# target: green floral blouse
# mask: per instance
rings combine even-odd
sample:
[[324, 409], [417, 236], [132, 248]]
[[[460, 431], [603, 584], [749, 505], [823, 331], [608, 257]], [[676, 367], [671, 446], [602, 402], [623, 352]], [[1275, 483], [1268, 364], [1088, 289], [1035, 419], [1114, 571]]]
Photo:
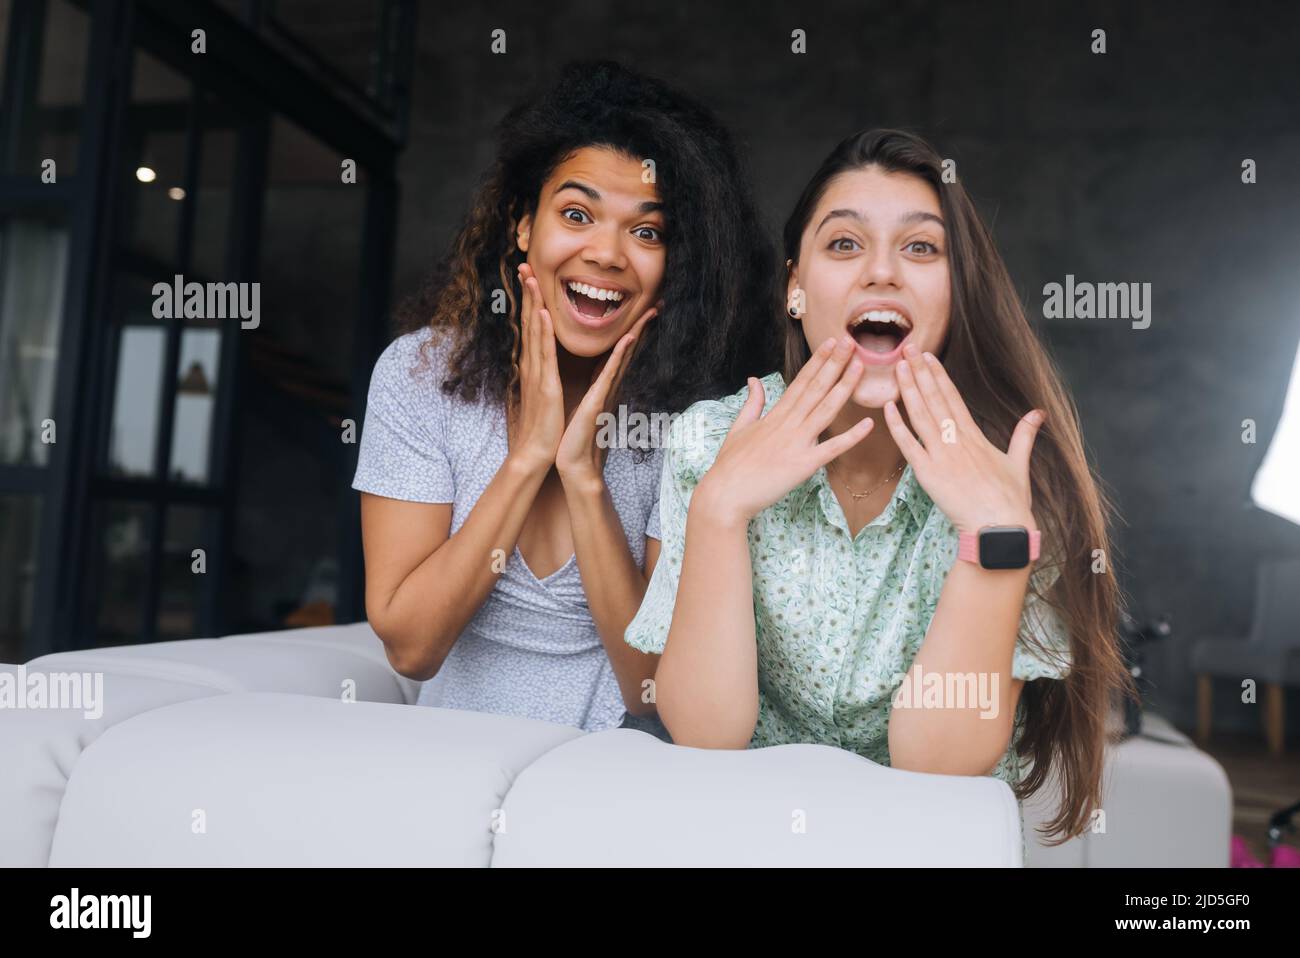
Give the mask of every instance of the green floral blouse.
[[[749, 525], [759, 682], [759, 714], [749, 748], [794, 743], [821, 743], [848, 749], [880, 764], [889, 765], [888, 726], [893, 696], [920, 648], [957, 552], [957, 531], [920, 485], [908, 464], [886, 509], [853, 537], [823, 468], [759, 515]], [[688, 505], [695, 486], [711, 465], [747, 394], [744, 388], [732, 396], [695, 403], [671, 427], [660, 492], [661, 553], [641, 607], [624, 634], [628, 644], [644, 652], [663, 653], [680, 576]], [[1070, 665], [1068, 636], [1057, 614], [1029, 590], [1013, 657], [1012, 676], [1024, 680], [1064, 677]], [[1009, 749], [991, 774], [1014, 786], [1024, 773], [1014, 748], [1023, 727], [1018, 713]], [[763, 378], [766, 411], [778, 400], [786, 387], [780, 372]], [[1030, 578], [1041, 594], [1059, 573], [1044, 564]], [[1045, 649], [1035, 650], [1025, 640], [1033, 635]]]

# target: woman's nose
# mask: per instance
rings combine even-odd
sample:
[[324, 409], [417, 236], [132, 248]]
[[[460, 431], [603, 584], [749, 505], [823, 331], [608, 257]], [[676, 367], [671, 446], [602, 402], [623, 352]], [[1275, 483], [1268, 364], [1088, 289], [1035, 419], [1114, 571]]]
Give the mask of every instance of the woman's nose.
[[898, 266], [893, 250], [887, 246], [883, 245], [866, 258], [861, 277], [862, 285], [896, 285], [898, 274]]
[[584, 259], [602, 268], [613, 269], [622, 269], [627, 264], [621, 245], [619, 233], [616, 229], [598, 231], [594, 234], [584, 251]]

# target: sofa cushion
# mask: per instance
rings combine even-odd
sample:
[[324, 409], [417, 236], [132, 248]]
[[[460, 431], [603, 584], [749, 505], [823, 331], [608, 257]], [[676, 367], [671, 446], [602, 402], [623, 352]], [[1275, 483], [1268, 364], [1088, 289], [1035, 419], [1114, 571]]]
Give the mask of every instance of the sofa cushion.
[[[136, 715], [184, 701], [219, 694], [210, 687], [139, 676], [103, 672], [99, 715], [87, 715], [86, 710], [43, 708], [6, 709], [0, 713], [0, 823], [0, 867], [42, 867], [48, 864], [52, 840], [67, 781], [85, 750], [108, 729]], [[0, 665], [0, 671], [19, 677], [18, 665]], [[26, 676], [45, 669], [27, 665]], [[71, 671], [56, 666], [47, 671]]]
[[[1086, 852], [1084, 840], [1078, 836], [1057, 844], [1048, 845], [1038, 829], [1057, 815], [1061, 797], [1061, 788], [1058, 777], [1054, 772], [1041, 788], [1022, 803], [1026, 855], [1025, 866], [1032, 868], [1078, 868], [1086, 866]], [[1027, 768], [1032, 768], [1032, 762], [1026, 762]]]
[[1229, 865], [1233, 808], [1231, 785], [1222, 766], [1163, 718], [1148, 712], [1144, 717], [1143, 731], [1165, 741], [1142, 737], [1129, 738], [1108, 752], [1102, 798], [1104, 829], [1084, 834], [1086, 867], [1178, 867], [1225, 868]]
[[81, 756], [68, 783], [50, 857], [51, 866], [486, 866], [491, 856], [495, 816], [519, 771], [552, 748], [584, 734], [578, 729], [509, 716], [369, 702], [351, 702], [283, 693], [237, 693], [189, 701], [135, 717], [108, 730]]
[[1024, 802], [1028, 867], [1227, 867], [1229, 858], [1232, 806], [1231, 788], [1221, 765], [1161, 716], [1147, 710], [1143, 720], [1143, 736], [1127, 738], [1109, 746], [1103, 770], [1101, 815], [1093, 817], [1092, 828], [1060, 845], [1051, 847], [1041, 844], [1035, 829], [1055, 815], [1062, 791], [1056, 778]]
[[520, 774], [504, 803], [505, 828], [496, 838], [493, 866], [830, 866], [1020, 866], [1021, 846], [1018, 806], [1008, 785], [991, 777], [939, 776], [885, 768], [848, 751], [820, 745], [787, 745], [748, 750], [712, 750], [671, 746], [642, 731], [614, 729], [581, 736], [545, 754]]

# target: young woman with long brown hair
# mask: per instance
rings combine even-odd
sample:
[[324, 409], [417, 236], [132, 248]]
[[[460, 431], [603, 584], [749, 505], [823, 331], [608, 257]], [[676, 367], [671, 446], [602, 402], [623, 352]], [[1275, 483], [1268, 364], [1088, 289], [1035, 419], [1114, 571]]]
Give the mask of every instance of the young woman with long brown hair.
[[1064, 801], [1045, 831], [1062, 839], [1082, 832], [1098, 804], [1110, 709], [1132, 686], [1117, 644], [1118, 588], [1112, 575], [1093, 567], [1097, 555], [1108, 555], [1108, 505], [1089, 467], [1074, 406], [1015, 295], [1007, 269], [962, 185], [943, 182], [941, 157], [912, 134], [883, 129], [843, 140], [811, 179], [785, 226], [785, 368], [724, 399], [695, 403], [676, 424], [670, 438], [660, 501], [662, 556], [625, 641], [641, 651], [662, 653], [655, 680], [658, 713], [677, 744], [730, 749], [809, 741], [840, 746], [886, 765], [919, 771], [1001, 777], [1022, 801], [1057, 771]]
[[498, 152], [447, 259], [418, 294], [399, 310], [400, 333], [374, 365], [354, 487], [361, 495], [368, 617], [397, 672], [423, 681], [419, 704], [512, 714], [595, 730], [618, 726], [627, 714], [653, 716], [643, 689], [655, 662], [621, 642], [659, 553], [657, 502], [662, 453], [602, 442], [599, 419], [617, 404], [642, 415], [672, 413], [698, 398], [739, 386], [762, 352], [766, 323], [759, 295], [771, 277], [770, 255], [728, 133], [705, 108], [665, 84], [608, 62], [572, 64], [550, 90], [507, 114], [499, 129]]

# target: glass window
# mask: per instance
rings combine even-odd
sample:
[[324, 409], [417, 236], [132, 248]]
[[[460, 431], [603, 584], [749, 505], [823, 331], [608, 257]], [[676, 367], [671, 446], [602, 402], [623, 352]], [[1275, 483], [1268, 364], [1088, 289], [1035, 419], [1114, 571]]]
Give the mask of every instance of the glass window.
[[190, 113], [191, 81], [145, 51], [137, 49], [124, 147], [123, 176], [125, 231], [131, 250], [155, 260], [162, 268], [172, 268], [177, 262], [181, 208], [184, 195], [187, 128]]
[[342, 157], [292, 122], [276, 116], [271, 129], [271, 145], [260, 256], [262, 326], [259, 332], [320, 368], [313, 375], [329, 381], [315, 383], [318, 389], [339, 390], [351, 380], [351, 334], [357, 318], [367, 176], [358, 168], [355, 185], [342, 183]]
[[0, 568], [6, 571], [0, 578], [0, 662], [21, 663], [27, 659], [22, 649], [31, 624], [41, 500], [38, 496], [0, 496]]
[[352, 340], [357, 318], [366, 186], [360, 170], [356, 186], [342, 183], [342, 157], [284, 118], [274, 119], [260, 249], [261, 325], [255, 330], [236, 330], [237, 335], [250, 337], [247, 389], [260, 399], [239, 426], [240, 478], [231, 600], [243, 604], [230, 616], [244, 631], [331, 620], [336, 612], [338, 533], [348, 482], [344, 474], [347, 448], [341, 441], [341, 418], [354, 414], [351, 387]]
[[[157, 632], [160, 639], [192, 638], [197, 636], [200, 605], [206, 576], [213, 572], [210, 533], [216, 527], [211, 512], [201, 507], [176, 505], [168, 508], [160, 567], [160, 592], [157, 619]], [[195, 550], [202, 550], [201, 556], [194, 556]]]
[[96, 537], [99, 574], [94, 593], [97, 611], [94, 641], [98, 647], [140, 642], [142, 627], [141, 614], [148, 572], [149, 536], [151, 507], [144, 503], [109, 501], [103, 504]]
[[50, 446], [42, 440], [42, 421], [52, 417], [59, 345], [68, 263], [68, 230], [61, 224], [37, 218], [13, 217], [0, 220], [0, 463], [43, 466], [48, 463]]
[[[184, 318], [177, 369], [177, 382], [168, 477], [175, 482], [206, 484], [210, 481], [209, 466], [223, 327], [238, 323], [238, 319]], [[186, 273], [187, 281], [228, 283], [227, 253], [239, 132], [237, 117], [215, 96], [207, 92], [203, 97], [201, 149], [196, 191], [191, 264]]]
[[213, 95], [205, 94], [201, 117], [202, 135], [195, 201], [196, 211], [189, 273], [199, 281], [224, 280], [229, 266], [226, 261], [239, 135], [239, 118]]
[[108, 447], [108, 474], [121, 477], [153, 477], [157, 439], [165, 343], [165, 328], [157, 324], [137, 325], [126, 323], [118, 329], [116, 383]]
[[38, 87], [33, 159], [36, 171], [45, 158], [54, 158], [60, 176], [75, 174], [86, 80], [86, 67], [90, 30], [90, 19], [87, 13], [67, 0], [51, 0], [47, 5]]
[[182, 334], [177, 371], [177, 389], [174, 414], [169, 477], [173, 482], [206, 484], [209, 480], [209, 458], [220, 354], [221, 332], [215, 328], [186, 328]]
[[[13, 111], [13, 174], [28, 177], [40, 177], [44, 160], [54, 159], [60, 180], [75, 174], [85, 86], [90, 24], [88, 13], [68, 0], [49, 0], [45, 4], [15, 5], [0, 2], [0, 61], [9, 61], [8, 41], [26, 48], [26, 56], [18, 56], [12, 65], [19, 69], [9, 78], [12, 85], [5, 91], [5, 108]], [[18, 32], [10, 33], [11, 12], [25, 24]]]

